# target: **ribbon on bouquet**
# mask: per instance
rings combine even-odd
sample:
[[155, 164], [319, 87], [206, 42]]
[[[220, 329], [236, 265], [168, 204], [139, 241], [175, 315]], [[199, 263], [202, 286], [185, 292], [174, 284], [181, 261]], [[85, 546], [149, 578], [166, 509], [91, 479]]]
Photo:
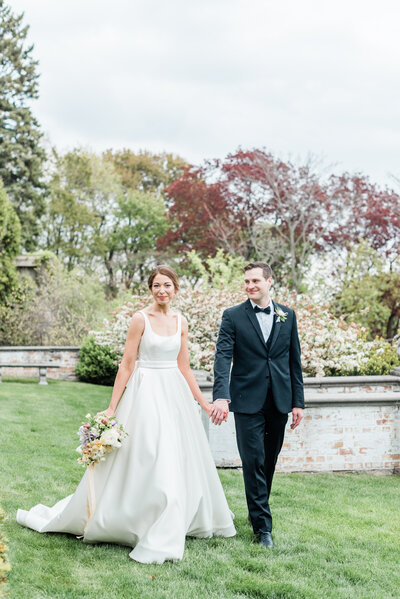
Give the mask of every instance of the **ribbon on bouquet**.
[[88, 483], [88, 492], [87, 503], [88, 519], [86, 525], [84, 529], [84, 535], [86, 532], [87, 528], [94, 513], [96, 508], [96, 502], [94, 482], [94, 471], [95, 463], [93, 462], [87, 467]]

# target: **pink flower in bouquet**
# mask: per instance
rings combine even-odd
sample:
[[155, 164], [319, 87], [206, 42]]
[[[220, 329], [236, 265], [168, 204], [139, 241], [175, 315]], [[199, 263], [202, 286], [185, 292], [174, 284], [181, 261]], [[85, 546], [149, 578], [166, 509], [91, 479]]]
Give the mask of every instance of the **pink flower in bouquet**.
[[127, 435], [122, 425], [118, 425], [115, 417], [110, 418], [105, 416], [92, 417], [89, 413], [85, 416], [89, 421], [82, 424], [77, 433], [80, 438], [81, 444], [76, 450], [80, 455], [77, 461], [84, 466], [92, 465], [105, 460], [105, 456], [114, 449], [120, 447], [122, 441]]

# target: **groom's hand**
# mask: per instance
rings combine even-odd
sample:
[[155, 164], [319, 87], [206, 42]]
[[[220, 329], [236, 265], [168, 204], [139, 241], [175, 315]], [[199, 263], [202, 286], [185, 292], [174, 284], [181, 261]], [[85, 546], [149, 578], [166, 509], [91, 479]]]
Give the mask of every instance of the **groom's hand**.
[[292, 422], [290, 426], [292, 430], [296, 428], [300, 423], [303, 417], [303, 409], [294, 407], [293, 409], [292, 407]]
[[213, 424], [220, 425], [222, 422], [227, 420], [228, 415], [229, 411], [228, 402], [227, 400], [220, 399], [213, 402], [210, 412], [210, 417], [213, 423]]

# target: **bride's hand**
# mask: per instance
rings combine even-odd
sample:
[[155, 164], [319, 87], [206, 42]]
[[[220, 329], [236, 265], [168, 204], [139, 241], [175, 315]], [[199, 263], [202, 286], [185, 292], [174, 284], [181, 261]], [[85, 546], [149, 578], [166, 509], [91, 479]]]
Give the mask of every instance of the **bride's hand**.
[[96, 414], [95, 418], [97, 418], [99, 416], [103, 416], [108, 418], [112, 418], [114, 415], [114, 410], [110, 409], [112, 408], [107, 408], [107, 409], [103, 411]]
[[213, 424], [217, 425], [221, 425], [221, 423], [227, 421], [229, 412], [229, 408], [227, 400], [219, 399], [215, 401], [210, 405], [210, 413], [209, 415]]
[[203, 407], [203, 408], [206, 413], [209, 418], [211, 414], [212, 404], [211, 404], [207, 402]]

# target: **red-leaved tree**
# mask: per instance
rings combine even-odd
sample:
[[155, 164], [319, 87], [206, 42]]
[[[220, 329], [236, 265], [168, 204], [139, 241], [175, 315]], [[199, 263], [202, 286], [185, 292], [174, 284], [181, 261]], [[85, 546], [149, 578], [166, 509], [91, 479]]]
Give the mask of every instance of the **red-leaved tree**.
[[230, 155], [223, 163], [216, 165], [229, 191], [227, 195], [232, 210], [241, 215], [241, 220], [246, 224], [246, 236], [249, 252], [254, 258], [267, 260], [279, 276], [279, 270], [289, 277], [292, 287], [298, 290], [305, 270], [312, 252], [322, 248], [324, 230], [329, 217], [331, 207], [326, 185], [321, 182], [313, 167], [312, 160], [302, 166], [297, 166], [290, 162], [285, 162], [274, 157], [271, 153], [262, 150], [240, 151]]
[[381, 189], [375, 184], [371, 183], [367, 176], [344, 173], [339, 176], [334, 175], [329, 178], [329, 193], [336, 217], [334, 222], [329, 223], [324, 238], [331, 248], [340, 249], [365, 239], [376, 250], [392, 262], [398, 257], [400, 246], [400, 195], [390, 188]]
[[194, 249], [204, 258], [215, 255], [218, 248], [224, 247], [232, 236], [231, 231], [226, 237], [225, 241], [221, 240], [219, 233], [215, 226], [215, 222], [227, 224], [230, 220], [236, 229], [240, 230], [240, 222], [233, 221], [226, 195], [225, 184], [220, 181], [212, 182], [205, 180], [206, 170], [202, 168], [188, 167], [182, 176], [165, 190], [168, 206], [168, 214], [170, 226], [166, 234], [158, 240], [158, 249], [170, 249], [183, 253]]
[[372, 246], [392, 262], [398, 254], [400, 239], [400, 196], [392, 190], [378, 188], [366, 176], [345, 174], [324, 178], [317, 171], [315, 161], [311, 160], [300, 166], [290, 161], [281, 160], [265, 150], [255, 149], [246, 151], [241, 149], [222, 160], [209, 160], [201, 167], [187, 167], [182, 176], [166, 189], [170, 226], [168, 231], [159, 241], [159, 248], [187, 251], [194, 249], [204, 258], [215, 255], [218, 248], [247, 260], [264, 260], [270, 263], [278, 279], [283, 280], [296, 290], [300, 290], [303, 277], [315, 252], [336, 250], [340, 253], [350, 246], [366, 238]]

